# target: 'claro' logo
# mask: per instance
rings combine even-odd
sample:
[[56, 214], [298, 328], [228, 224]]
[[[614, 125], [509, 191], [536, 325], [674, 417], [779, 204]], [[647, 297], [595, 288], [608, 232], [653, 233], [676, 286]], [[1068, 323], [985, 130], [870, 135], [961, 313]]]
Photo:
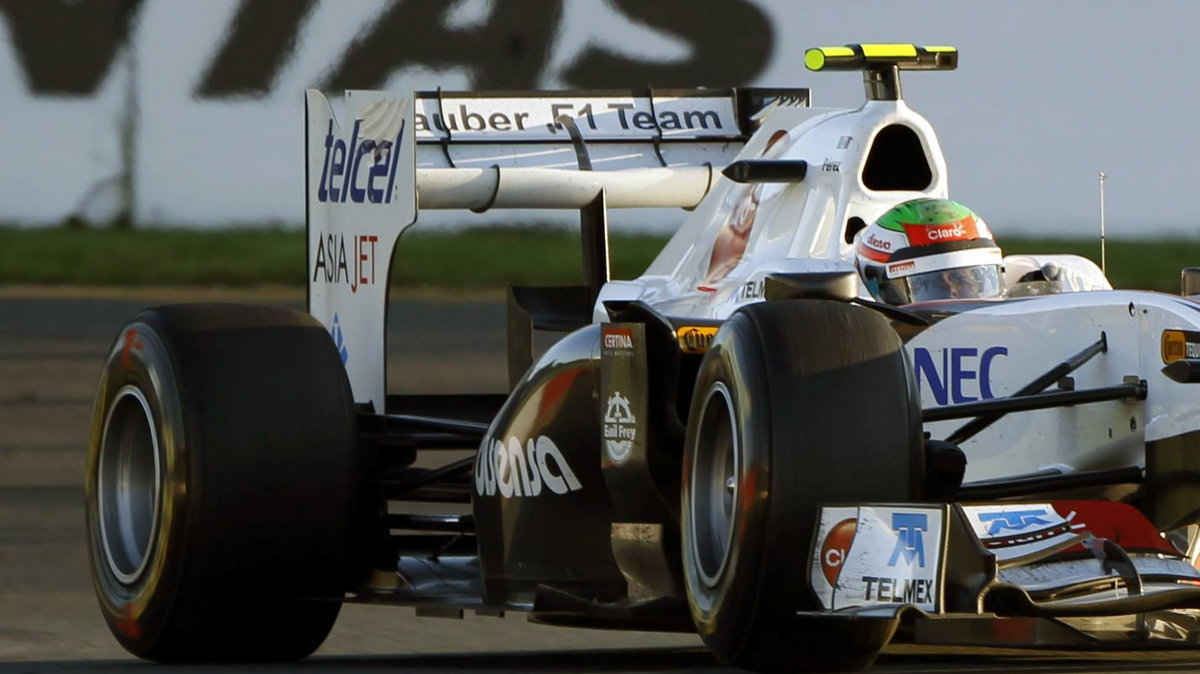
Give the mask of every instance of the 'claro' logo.
[[823, 574], [830, 586], [837, 587], [837, 583], [847, 555], [856, 535], [857, 523], [856, 518], [848, 518], [834, 525], [826, 536], [822, 544], [820, 552], [820, 561]]
[[961, 223], [950, 227], [932, 227], [928, 228], [927, 234], [929, 241], [952, 240], [957, 240], [966, 238], [967, 232]]
[[507, 443], [486, 436], [475, 458], [475, 491], [481, 496], [493, 496], [498, 492], [502, 498], [538, 497], [544, 489], [556, 494], [564, 494], [581, 489], [581, 485], [561, 452], [552, 440], [545, 436], [540, 436], [527, 440], [523, 448], [520, 439], [509, 436]]
[[977, 238], [980, 234], [980, 228], [973, 216], [969, 215], [957, 221], [942, 223], [935, 225], [904, 224], [904, 230], [909, 240], [909, 245], [919, 246], [948, 241], [964, 240]]

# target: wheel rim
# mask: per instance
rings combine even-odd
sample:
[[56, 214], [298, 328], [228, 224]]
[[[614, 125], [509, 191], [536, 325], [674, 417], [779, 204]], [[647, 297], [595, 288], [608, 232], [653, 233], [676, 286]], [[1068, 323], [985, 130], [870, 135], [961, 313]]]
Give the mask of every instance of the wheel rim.
[[145, 571], [157, 528], [162, 488], [162, 475], [159, 451], [159, 442], [148, 401], [138, 388], [128, 385], [117, 392], [105, 421], [98, 463], [97, 499], [100, 538], [108, 568], [121, 583], [128, 585], [137, 581]]
[[704, 404], [696, 436], [696, 446], [691, 467], [692, 479], [690, 498], [690, 530], [691, 552], [700, 581], [709, 587], [714, 587], [724, 571], [728, 560], [737, 510], [740, 463], [740, 450], [732, 398], [725, 385], [718, 381], [710, 390]]

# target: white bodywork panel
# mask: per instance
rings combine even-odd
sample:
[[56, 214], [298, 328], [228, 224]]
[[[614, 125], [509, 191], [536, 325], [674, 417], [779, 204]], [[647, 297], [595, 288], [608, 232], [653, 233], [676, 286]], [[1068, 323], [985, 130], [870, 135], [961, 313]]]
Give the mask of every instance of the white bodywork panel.
[[[968, 458], [967, 480], [1032, 472], [1056, 465], [1081, 470], [1112, 468], [1141, 463], [1144, 442], [1166, 438], [1200, 428], [1200, 390], [1195, 385], [1179, 384], [1162, 374], [1161, 343], [1163, 329], [1200, 329], [1200, 303], [1155, 293], [1124, 291], [1100, 291], [1062, 294], [996, 302], [944, 319], [913, 337], [907, 345], [919, 381], [923, 408], [1008, 396], [1105, 335], [1108, 348], [1071, 374], [1076, 390], [1120, 385], [1128, 377], [1147, 381], [1148, 395], [1146, 401], [1110, 401], [1008, 415], [961, 446]], [[967, 420], [952, 420], [925, 425], [934, 438], [944, 438]]]
[[[870, 100], [858, 109], [810, 109], [806, 97], [783, 97], [750, 114], [754, 133], [738, 135], [739, 114], [731, 97], [700, 92], [680, 98], [578, 93], [484, 97], [470, 93], [429, 95], [346, 94], [351, 132], [340, 131], [320, 93], [308, 92], [308, 168], [310, 309], [346, 345], [347, 365], [356, 400], [381, 412], [385, 389], [383, 352], [386, 267], [399, 234], [419, 217], [417, 208], [584, 208], [602, 194], [608, 207], [670, 207], [683, 209], [678, 230], [641, 278], [606, 283], [594, 307], [594, 321], [606, 321], [605, 300], [640, 300], [668, 316], [723, 320], [747, 303], [762, 301], [764, 279], [770, 274], [853, 269], [852, 234], [895, 205], [917, 197], [949, 198], [947, 166], [932, 126], [901, 100]], [[1073, 373], [1075, 389], [1114, 386], [1129, 378], [1148, 381], [1146, 401], [1114, 401], [1009, 415], [962, 445], [969, 458], [968, 480], [1031, 472], [1050, 466], [1084, 470], [1144, 463], [1144, 443], [1200, 429], [1200, 387], [1176, 383], [1163, 375], [1158, 344], [1165, 329], [1200, 331], [1200, 303], [1161, 294], [1114, 290], [1091, 261], [1070, 254], [1008, 257], [1006, 283], [1015, 300], [990, 302], [948, 317], [920, 332], [906, 345], [920, 381], [923, 408], [1009, 395], [1104, 335], [1109, 348]], [[360, 119], [376, 143], [375, 161], [356, 164], [360, 177], [396, 185], [386, 203], [332, 201], [321, 176], [332, 169], [327, 154], [331, 132], [349, 146]], [[863, 174], [877, 136], [901, 126], [916, 137], [931, 179], [920, 189], [870, 190]], [[808, 173], [797, 182], [735, 184], [719, 171], [737, 159], [805, 160]], [[378, 144], [395, 135], [397, 113], [408, 120], [396, 156], [381, 157]], [[362, 236], [372, 236], [374, 275], [367, 284], [359, 270]], [[322, 243], [339, 247], [334, 275], [318, 263]], [[927, 425], [934, 438], [945, 437], [964, 420]], [[1055, 283], [1027, 282], [1039, 270], [1058, 270]], [[346, 253], [350, 282], [340, 277], [342, 241], [359, 253]], [[688, 128], [663, 128], [662, 121], [692, 119]], [[564, 114], [574, 119], [573, 142], [567, 125], [554, 124]], [[386, 109], [391, 126], [375, 119]], [[394, 161], [397, 171], [377, 167]]]

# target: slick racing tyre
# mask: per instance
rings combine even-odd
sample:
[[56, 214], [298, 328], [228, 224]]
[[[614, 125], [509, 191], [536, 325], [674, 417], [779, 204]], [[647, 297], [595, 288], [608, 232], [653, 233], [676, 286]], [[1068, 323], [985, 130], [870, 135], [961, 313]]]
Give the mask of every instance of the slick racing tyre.
[[104, 365], [94, 412], [86, 478], [87, 524], [94, 587], [105, 619], [119, 642], [134, 655], [160, 661], [269, 661], [301, 658], [318, 648], [332, 627], [353, 572], [354, 522], [361, 474], [355, 439], [355, 409], [343, 366], [327, 331], [308, 315], [280, 309], [234, 305], [174, 305], [145, 311], [121, 331]]
[[822, 300], [760, 302], [743, 308], [722, 325], [701, 364], [690, 409], [683, 464], [682, 520], [684, 576], [693, 620], [705, 643], [722, 662], [758, 670], [813, 670], [858, 669], [868, 666], [891, 637], [894, 620], [797, 619], [796, 612], [821, 609], [807, 578], [818, 503], [904, 502], [919, 494], [923, 463], [919, 402], [900, 340], [885, 318], [870, 309]]

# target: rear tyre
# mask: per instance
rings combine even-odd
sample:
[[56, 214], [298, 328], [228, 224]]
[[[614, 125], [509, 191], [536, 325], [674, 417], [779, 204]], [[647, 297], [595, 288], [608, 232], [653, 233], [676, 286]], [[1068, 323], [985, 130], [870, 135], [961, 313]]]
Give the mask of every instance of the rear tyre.
[[308, 315], [280, 309], [234, 305], [176, 305], [144, 311], [118, 335], [102, 373], [94, 415], [86, 479], [88, 536], [94, 586], [104, 618], [120, 643], [134, 655], [160, 661], [270, 661], [302, 658], [318, 648], [334, 623], [354, 568], [354, 522], [361, 472], [355, 437], [355, 409], [343, 366], [327, 331]]
[[868, 309], [825, 300], [763, 302], [743, 308], [723, 325], [699, 368], [685, 443], [683, 487], [683, 564], [691, 615], [704, 642], [722, 662], [759, 670], [852, 670], [868, 666], [892, 636], [894, 620], [798, 619], [795, 612], [821, 609], [807, 579], [818, 503], [907, 502], [919, 494], [923, 464], [919, 402], [900, 339], [882, 316]]

